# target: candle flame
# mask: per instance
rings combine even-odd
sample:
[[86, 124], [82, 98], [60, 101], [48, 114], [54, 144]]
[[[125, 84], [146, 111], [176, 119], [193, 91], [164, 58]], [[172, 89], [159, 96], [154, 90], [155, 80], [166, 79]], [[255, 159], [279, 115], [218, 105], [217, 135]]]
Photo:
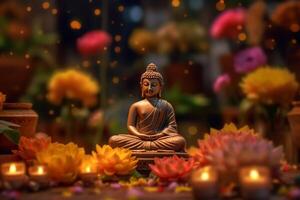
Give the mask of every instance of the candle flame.
[[85, 168], [85, 172], [90, 173], [91, 171], [91, 166], [89, 165], [88, 164]]
[[206, 172], [201, 173], [200, 179], [203, 181], [205, 181], [209, 180], [210, 177], [208, 172], [204, 171]]
[[37, 174], [44, 174], [44, 170], [43, 166], [38, 166], [37, 170]]
[[249, 175], [251, 179], [256, 180], [260, 178], [260, 174], [259, 173], [256, 169], [253, 169], [251, 170]]
[[15, 164], [11, 164], [9, 167], [9, 173], [12, 174], [16, 173], [17, 169]]

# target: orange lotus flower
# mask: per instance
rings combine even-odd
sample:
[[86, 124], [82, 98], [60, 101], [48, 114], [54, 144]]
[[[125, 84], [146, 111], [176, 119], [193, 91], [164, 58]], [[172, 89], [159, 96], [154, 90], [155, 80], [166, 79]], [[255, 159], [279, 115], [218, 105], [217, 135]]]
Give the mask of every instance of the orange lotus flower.
[[48, 146], [51, 142], [51, 137], [50, 137], [43, 133], [37, 133], [34, 138], [30, 138], [22, 136], [21, 136], [18, 147], [18, 150], [13, 150], [13, 153], [19, 156], [23, 159], [27, 161], [28, 160], [35, 160], [37, 152], [39, 152], [47, 148]]
[[46, 164], [48, 168], [49, 175], [53, 180], [61, 182], [69, 183], [75, 180], [79, 171], [82, 160], [85, 156], [85, 152], [83, 148], [79, 148], [76, 144], [72, 143], [65, 144], [55, 143], [51, 143], [47, 148], [37, 153], [36, 157], [39, 163]]
[[173, 157], [155, 158], [154, 160], [154, 164], [150, 164], [149, 166], [154, 174], [160, 178], [160, 180], [165, 181], [181, 181], [186, 180], [190, 174], [193, 168], [194, 164], [194, 161], [191, 157], [187, 160], [177, 157], [179, 156], [174, 155]]
[[92, 152], [92, 155], [98, 160], [98, 164], [100, 173], [110, 176], [115, 175], [126, 175], [133, 171], [136, 167], [136, 165], [138, 161], [136, 157], [132, 156], [132, 152], [128, 149], [122, 148], [113, 148], [108, 145], [104, 145], [103, 147], [96, 145], [96, 152]]

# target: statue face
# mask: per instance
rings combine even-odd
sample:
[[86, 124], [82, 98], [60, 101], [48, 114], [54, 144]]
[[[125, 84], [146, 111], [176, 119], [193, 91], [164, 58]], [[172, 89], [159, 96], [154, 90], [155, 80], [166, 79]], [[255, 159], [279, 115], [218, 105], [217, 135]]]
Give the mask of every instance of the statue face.
[[142, 88], [142, 92], [145, 98], [146, 97], [158, 97], [161, 90], [161, 86], [159, 80], [157, 79], [143, 79], [141, 87]]

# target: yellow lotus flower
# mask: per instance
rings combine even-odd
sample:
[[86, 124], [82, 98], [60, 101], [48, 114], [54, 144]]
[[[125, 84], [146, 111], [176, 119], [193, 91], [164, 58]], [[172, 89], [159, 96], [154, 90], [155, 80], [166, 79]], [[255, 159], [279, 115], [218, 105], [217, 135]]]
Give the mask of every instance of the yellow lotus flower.
[[278, 104], [285, 105], [290, 103], [293, 99], [296, 94], [298, 88], [298, 84], [296, 81], [295, 75], [290, 72], [286, 69], [278, 68], [273, 68], [266, 66], [258, 69], [250, 73], [245, 77], [243, 79], [240, 85], [244, 93], [248, 99], [268, 104]]
[[96, 102], [96, 96], [99, 91], [98, 83], [88, 75], [81, 71], [72, 69], [67, 70], [55, 73], [51, 78], [48, 84], [48, 94], [47, 96], [49, 101], [54, 104], [60, 104], [64, 98], [72, 100], [78, 100], [84, 104], [82, 105], [89, 106], [93, 106]]
[[55, 143], [51, 143], [47, 149], [43, 150], [36, 155], [38, 162], [45, 164], [47, 164], [49, 172], [49, 176], [54, 180], [62, 182], [71, 182], [75, 180], [78, 173], [81, 162], [85, 154], [84, 148], [79, 148], [76, 144], [72, 143], [65, 144]]
[[96, 152], [92, 152], [93, 156], [98, 159], [99, 169], [100, 173], [110, 176], [113, 175], [125, 175], [129, 174], [132, 170], [134, 170], [138, 161], [136, 157], [132, 156], [132, 152], [128, 149], [122, 148], [113, 148], [108, 145], [104, 145], [103, 147], [96, 145]]
[[4, 103], [6, 99], [6, 95], [0, 92], [0, 109], [1, 111], [3, 107], [3, 103]]

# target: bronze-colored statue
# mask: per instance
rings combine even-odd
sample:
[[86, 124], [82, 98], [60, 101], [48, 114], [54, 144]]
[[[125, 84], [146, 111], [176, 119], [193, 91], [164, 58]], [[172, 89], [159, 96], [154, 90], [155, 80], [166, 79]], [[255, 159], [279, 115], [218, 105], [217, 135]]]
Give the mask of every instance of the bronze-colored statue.
[[163, 76], [158, 72], [155, 64], [152, 63], [148, 65], [146, 72], [142, 74], [140, 82], [143, 100], [137, 102], [131, 105], [128, 116], [127, 127], [130, 134], [121, 134], [110, 137], [109, 144], [113, 147], [121, 147], [128, 148], [132, 150], [162, 150], [185, 151], [185, 139], [177, 133], [177, 126], [174, 111], [172, 105], [161, 98], [161, 94], [163, 83]]

